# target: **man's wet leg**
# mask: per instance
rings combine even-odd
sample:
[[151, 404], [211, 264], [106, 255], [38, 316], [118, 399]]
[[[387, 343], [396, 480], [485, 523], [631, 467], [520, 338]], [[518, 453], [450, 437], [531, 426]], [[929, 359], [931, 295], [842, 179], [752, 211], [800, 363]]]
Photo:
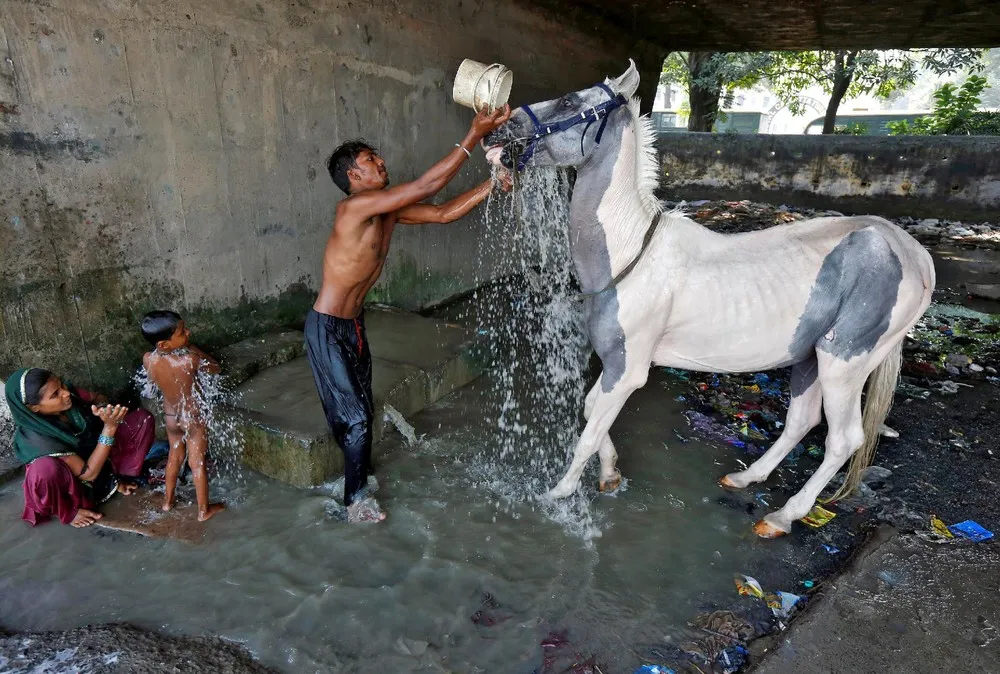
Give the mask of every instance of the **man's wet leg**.
[[348, 520], [352, 522], [367, 522], [385, 520], [385, 515], [377, 502], [366, 489], [368, 471], [370, 466], [372, 438], [371, 422], [370, 418], [352, 425], [343, 436], [337, 438], [344, 454], [345, 464], [345, 481], [344, 502], [348, 509]]

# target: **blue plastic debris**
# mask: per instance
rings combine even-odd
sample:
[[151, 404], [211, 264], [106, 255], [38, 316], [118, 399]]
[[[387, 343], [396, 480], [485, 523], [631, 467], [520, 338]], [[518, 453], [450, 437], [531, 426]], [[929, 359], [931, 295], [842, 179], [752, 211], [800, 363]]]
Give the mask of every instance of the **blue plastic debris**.
[[980, 542], [992, 538], [994, 534], [977, 523], [972, 520], [967, 520], [947, 527], [953, 534], [966, 538], [975, 542]]
[[821, 548], [822, 547], [830, 554], [836, 554], [840, 552], [839, 548], [831, 545], [825, 544], [821, 544]]
[[802, 585], [808, 589], [813, 587], [815, 583], [814, 582], [813, 580], [804, 580], [803, 582], [802, 580]]
[[722, 671], [726, 674], [731, 674], [739, 670], [746, 662], [749, 653], [747, 649], [739, 645], [734, 645], [722, 651], [716, 659], [716, 663], [722, 667]]
[[645, 665], [634, 671], [634, 674], [675, 674], [674, 670], [665, 667], [660, 665]]

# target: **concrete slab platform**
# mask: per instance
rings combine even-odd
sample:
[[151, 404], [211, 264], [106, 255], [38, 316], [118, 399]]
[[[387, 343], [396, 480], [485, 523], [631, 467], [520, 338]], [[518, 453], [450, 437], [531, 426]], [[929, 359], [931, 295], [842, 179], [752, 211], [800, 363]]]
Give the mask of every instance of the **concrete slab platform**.
[[300, 331], [289, 330], [267, 333], [257, 337], [250, 338], [224, 348], [216, 354], [222, 365], [228, 381], [234, 385], [245, 381], [263, 369], [276, 366], [305, 354], [303, 336]]
[[205, 539], [206, 527], [211, 524], [197, 521], [197, 507], [195, 503], [184, 503], [179, 501], [174, 509], [169, 512], [162, 512], [163, 494], [158, 494], [146, 489], [140, 489], [130, 496], [116, 495], [100, 508], [103, 517], [93, 525], [103, 528], [131, 533], [153, 538], [168, 538], [192, 544], [202, 543]]
[[[301, 356], [275, 366], [262, 368], [236, 389], [237, 402], [234, 411], [243, 434], [243, 464], [275, 479], [300, 487], [315, 486], [339, 475], [343, 468], [342, 454], [329, 432], [307, 359]], [[376, 418], [373, 433], [376, 444], [388, 430], [383, 411], [387, 403], [405, 416], [414, 414], [443, 396], [475, 379], [483, 371], [471, 355], [476, 336], [468, 328], [389, 308], [369, 308], [366, 312], [366, 326], [373, 357], [373, 392], [376, 402]]]

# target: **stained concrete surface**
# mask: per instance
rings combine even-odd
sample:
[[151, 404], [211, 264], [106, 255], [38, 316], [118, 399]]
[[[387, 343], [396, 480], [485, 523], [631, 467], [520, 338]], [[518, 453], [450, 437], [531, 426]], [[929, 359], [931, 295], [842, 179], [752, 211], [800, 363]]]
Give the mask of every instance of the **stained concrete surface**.
[[[418, 177], [466, 134], [473, 112], [450, 101], [452, 77], [463, 58], [504, 62], [515, 74], [512, 103], [548, 99], [624, 70], [631, 37], [580, 31], [548, 14], [510, 0], [395, 0], [389, 3], [212, 1], [182, 0], [165, 3], [111, 2], [104, 0], [4, 0], [0, 14], [0, 377], [21, 365], [44, 364], [85, 385], [112, 389], [126, 379], [145, 347], [137, 326], [145, 310], [171, 308], [187, 316], [195, 337], [219, 346], [267, 329], [299, 327], [320, 279], [320, 256], [340, 194], [326, 173], [325, 159], [338, 143], [361, 135], [381, 149], [395, 184]], [[478, 211], [461, 224], [400, 228], [373, 298], [416, 309], [506, 272], [495, 258], [476, 259], [482, 213]], [[440, 196], [447, 199], [484, 178], [489, 171], [480, 153]]]
[[877, 543], [860, 556], [848, 571], [829, 584], [807, 614], [797, 619], [791, 631], [785, 634], [752, 671], [758, 674], [787, 674], [800, 671], [818, 674], [855, 674], [860, 672], [911, 673], [962, 671], [996, 672], [1000, 646], [1000, 551], [995, 542], [934, 544], [887, 529]]
[[1000, 201], [1000, 137], [981, 136], [897, 137], [686, 133], [661, 135], [658, 144], [662, 170], [660, 191], [666, 199], [745, 199], [862, 214], [899, 216], [919, 214], [921, 218], [940, 218], [975, 223], [994, 220]]
[[[343, 457], [329, 431], [307, 358], [301, 355], [271, 367], [265, 367], [236, 388], [234, 407], [244, 439], [243, 464], [268, 476], [296, 486], [305, 487], [321, 484], [343, 470]], [[367, 335], [373, 358], [373, 390], [376, 412], [373, 434], [376, 444], [387, 430], [383, 407], [388, 404], [405, 416], [411, 415], [474, 379], [483, 371], [472, 354], [477, 335], [465, 327], [385, 307], [369, 307], [365, 316]], [[253, 360], [248, 349], [243, 349], [245, 359]]]
[[847, 49], [978, 46], [995, 46], [997, 39], [996, 8], [989, 0], [941, 3], [934, 0], [915, 0], [904, 5], [884, 0], [841, 0], [837, 2], [804, 0], [773, 2], [766, 0], [745, 0], [737, 4], [723, 0], [693, 0], [686, 2], [664, 2], [660, 0], [635, 0], [626, 3], [601, 0], [533, 0], [569, 18], [580, 13], [579, 22], [595, 23], [589, 14], [597, 14], [621, 31], [626, 31], [674, 50], [757, 51], [785, 50]]

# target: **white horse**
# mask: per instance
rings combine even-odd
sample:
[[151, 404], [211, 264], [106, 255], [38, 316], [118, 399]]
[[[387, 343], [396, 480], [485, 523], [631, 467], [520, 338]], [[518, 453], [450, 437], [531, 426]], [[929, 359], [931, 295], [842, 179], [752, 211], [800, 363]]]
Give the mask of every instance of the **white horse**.
[[[928, 307], [936, 278], [932, 259], [922, 246], [900, 228], [879, 217], [823, 217], [744, 234], [724, 235], [710, 231], [677, 212], [666, 212], [654, 194], [660, 170], [655, 151], [655, 135], [648, 118], [640, 117], [635, 92], [640, 81], [633, 62], [622, 75], [557, 99], [520, 107], [506, 125], [486, 140], [488, 161], [508, 167], [532, 165], [575, 167], [577, 176], [570, 206], [570, 249], [582, 290], [590, 295], [588, 327], [591, 342], [603, 364], [602, 374], [587, 396], [584, 413], [587, 421], [566, 474], [548, 495], [562, 498], [576, 491], [587, 460], [596, 452], [600, 454], [602, 492], [620, 484], [616, 451], [607, 433], [631, 393], [645, 384], [651, 364], [707, 372], [750, 372], [792, 366], [791, 397], [784, 430], [769, 450], [747, 469], [724, 476], [719, 484], [732, 490], [763, 481], [825, 413], [829, 429], [823, 463], [796, 495], [753, 527], [758, 536], [773, 537], [789, 532], [794, 521], [806, 515], [830, 479], [853, 456], [847, 478], [837, 497], [851, 493], [871, 459], [896, 389], [904, 337]], [[864, 413], [860, 405], [866, 380], [868, 384]]]

